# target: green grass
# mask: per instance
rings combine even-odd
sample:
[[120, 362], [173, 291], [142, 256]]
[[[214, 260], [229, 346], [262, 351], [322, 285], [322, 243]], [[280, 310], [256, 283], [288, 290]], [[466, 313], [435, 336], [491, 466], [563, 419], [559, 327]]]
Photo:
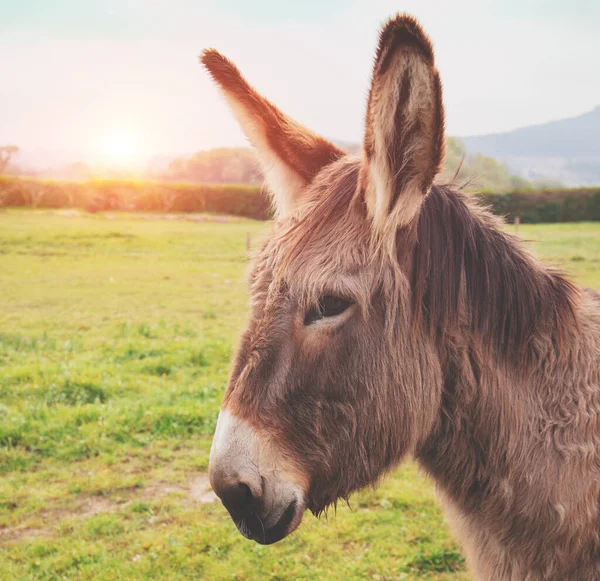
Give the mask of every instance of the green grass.
[[[536, 225], [521, 225], [519, 229], [519, 235], [522, 239], [531, 241], [531, 245], [538, 256], [559, 266], [569, 273], [573, 279], [583, 285], [600, 290], [600, 222], [591, 222], [589, 223], [567, 223]], [[510, 226], [509, 231], [514, 231], [514, 227]]]
[[[309, 515], [298, 532], [276, 546], [262, 547], [242, 539], [220, 504], [199, 502], [199, 494], [205, 494], [208, 451], [233, 347], [246, 315], [246, 234], [255, 242], [268, 226], [262, 223], [233, 219], [227, 222], [142, 219], [124, 215], [68, 217], [55, 212], [12, 211], [0, 212], [0, 579], [191, 580], [377, 580], [422, 579], [452, 581], [467, 580], [464, 562], [435, 501], [432, 485], [410, 463], [386, 479], [378, 489], [364, 491], [321, 521]], [[569, 270], [580, 282], [600, 289], [600, 227], [599, 223], [521, 226], [521, 236], [538, 240], [534, 250]]]

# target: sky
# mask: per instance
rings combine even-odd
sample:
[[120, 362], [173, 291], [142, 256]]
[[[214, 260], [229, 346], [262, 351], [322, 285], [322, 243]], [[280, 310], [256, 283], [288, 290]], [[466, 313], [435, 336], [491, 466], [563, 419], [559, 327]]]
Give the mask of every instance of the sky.
[[84, 161], [104, 157], [140, 159], [159, 154], [172, 155], [220, 146], [247, 144], [223, 100], [197, 61], [203, 48], [214, 47], [233, 60], [252, 84], [264, 95], [297, 120], [329, 138], [357, 143], [362, 139], [365, 102], [378, 31], [386, 18], [402, 10], [417, 16], [433, 40], [444, 89], [448, 134], [457, 135], [491, 133], [581, 114], [600, 104], [600, 2], [596, 0], [300, 0], [0, 0], [0, 52], [3, 56], [0, 92], [0, 145], [11, 142], [25, 149], [41, 148], [71, 153]]

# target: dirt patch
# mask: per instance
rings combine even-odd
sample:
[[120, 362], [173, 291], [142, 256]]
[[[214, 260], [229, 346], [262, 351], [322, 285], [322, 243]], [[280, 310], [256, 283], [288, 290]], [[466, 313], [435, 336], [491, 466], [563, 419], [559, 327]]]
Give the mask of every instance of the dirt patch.
[[184, 485], [178, 485], [170, 483], [161, 482], [155, 483], [143, 489], [141, 496], [144, 499], [152, 499], [159, 498], [175, 494], [180, 495], [182, 503], [190, 506], [196, 504], [204, 504], [216, 502], [218, 498], [212, 490], [206, 473], [197, 476]]
[[176, 494], [182, 496], [190, 493], [187, 487], [169, 483], [162, 482], [158, 482], [146, 487], [145, 486], [139, 498], [146, 500], [150, 500]]
[[[235, 217], [224, 215], [196, 214], [182, 214], [166, 213], [146, 214], [138, 212], [131, 212], [126, 215], [127, 219], [154, 220], [181, 221], [220, 223], [238, 222], [241, 220]], [[113, 214], [103, 214], [104, 218], [112, 220], [116, 219], [118, 217]], [[124, 217], [123, 213], [120, 217]]]
[[47, 537], [51, 536], [51, 529], [30, 527], [16, 528], [4, 527], [0, 529], [0, 545], [10, 542], [17, 542], [23, 540], [31, 540], [36, 538]]
[[103, 497], [89, 497], [77, 507], [68, 507], [53, 513], [54, 520], [60, 521], [75, 517], [84, 518], [89, 518], [101, 513], [112, 512], [117, 511], [120, 507], [125, 505], [127, 503], [118, 504], [109, 498]]
[[190, 484], [190, 490], [191, 496], [197, 503], [203, 504], [216, 502], [218, 498], [211, 487], [207, 475], [201, 475], [192, 480]]
[[37, 515], [43, 520], [45, 526], [27, 527], [0, 527], [0, 544], [10, 543], [44, 537], [49, 537], [57, 533], [59, 523], [67, 520], [92, 518], [98, 514], [116, 512], [127, 507], [132, 503], [140, 500], [149, 501], [173, 495], [177, 495], [182, 506], [189, 508], [199, 504], [213, 503], [218, 500], [210, 486], [207, 474], [198, 474], [186, 483], [181, 485], [167, 482], [155, 482], [143, 488], [128, 489], [124, 498], [123, 490], [119, 490], [119, 500], [103, 496], [80, 496], [75, 499], [67, 506], [60, 508], [40, 511]]
[[53, 212], [55, 215], [63, 217], [72, 218], [78, 218], [84, 215], [84, 214], [85, 213], [80, 210], [76, 209], [61, 209], [63, 210], [58, 210]]
[[[189, 213], [148, 213], [133, 211], [123, 211], [118, 214], [114, 214], [110, 212], [95, 214], [108, 220], [127, 219], [152, 220], [183, 221], [211, 223], [223, 223], [240, 222], [241, 218], [236, 216], [211, 214]], [[49, 210], [42, 209], [36, 211], [37, 214], [48, 215], [48, 214], [68, 218], [78, 218], [90, 216], [89, 212], [74, 208], [70, 209]]]

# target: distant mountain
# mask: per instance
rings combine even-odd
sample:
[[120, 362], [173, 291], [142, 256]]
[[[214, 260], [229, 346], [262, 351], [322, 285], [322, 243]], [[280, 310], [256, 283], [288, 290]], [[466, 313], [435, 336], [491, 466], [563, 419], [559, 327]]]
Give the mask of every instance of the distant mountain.
[[461, 138], [470, 153], [480, 153], [491, 156], [508, 165], [512, 171], [529, 180], [557, 180], [572, 186], [591, 185], [600, 185], [600, 105], [591, 111], [580, 116], [522, 128], [509, 132], [478, 136], [469, 136]]

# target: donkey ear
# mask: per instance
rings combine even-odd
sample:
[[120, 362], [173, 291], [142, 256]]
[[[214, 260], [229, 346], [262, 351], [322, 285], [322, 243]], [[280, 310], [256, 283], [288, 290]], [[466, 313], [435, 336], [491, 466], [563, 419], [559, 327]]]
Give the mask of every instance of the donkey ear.
[[444, 152], [444, 115], [441, 84], [434, 62], [434, 55], [431, 42], [415, 19], [406, 15], [400, 15], [387, 22], [380, 34], [367, 106], [364, 148], [366, 159], [362, 177], [367, 207], [376, 229], [385, 228], [387, 224], [393, 229], [410, 222], [416, 215], [442, 164]]
[[234, 64], [214, 49], [204, 50], [200, 59], [225, 96], [245, 134], [256, 149], [267, 183], [272, 194], [276, 215], [282, 216], [290, 213], [300, 197], [302, 189], [316, 176], [323, 167], [343, 156], [344, 152], [325, 139], [315, 134], [288, 117], [251, 87]]

